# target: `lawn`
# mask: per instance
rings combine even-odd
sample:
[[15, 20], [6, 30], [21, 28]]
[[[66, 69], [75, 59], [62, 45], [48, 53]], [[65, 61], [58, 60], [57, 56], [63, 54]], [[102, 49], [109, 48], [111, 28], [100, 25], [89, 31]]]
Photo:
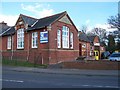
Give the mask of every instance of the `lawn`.
[[29, 61], [24, 61], [12, 60], [2, 59], [2, 65], [7, 65], [14, 66], [18, 66], [31, 67], [36, 67], [43, 68], [47, 68], [47, 65], [36, 64], [28, 62]]

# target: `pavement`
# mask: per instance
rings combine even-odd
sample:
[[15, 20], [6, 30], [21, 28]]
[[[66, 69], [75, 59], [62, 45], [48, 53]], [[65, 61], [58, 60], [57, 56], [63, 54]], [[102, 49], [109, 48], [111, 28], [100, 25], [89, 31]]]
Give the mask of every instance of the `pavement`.
[[51, 68], [53, 69], [49, 68], [45, 69], [41, 68], [25, 67], [21, 67], [9, 66], [4, 66], [3, 65], [2, 70], [9, 70], [21, 72], [26, 72], [41, 73], [54, 74], [58, 74], [73, 75], [80, 75], [95, 76], [115, 76], [120, 77], [120, 75], [117, 73], [120, 72], [120, 70], [92, 70], [78, 69], [60, 69], [56, 68], [58, 69], [55, 69]]

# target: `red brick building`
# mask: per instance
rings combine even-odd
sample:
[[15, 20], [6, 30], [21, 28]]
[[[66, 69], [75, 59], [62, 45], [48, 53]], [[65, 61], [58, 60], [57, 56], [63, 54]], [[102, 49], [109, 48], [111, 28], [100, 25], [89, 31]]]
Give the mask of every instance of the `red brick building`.
[[79, 56], [90, 57], [90, 41], [85, 33], [79, 32]]
[[63, 61], [67, 61], [74, 60], [79, 56], [79, 47], [78, 31], [74, 24], [67, 13], [68, 12], [64, 12], [57, 14], [47, 17], [39, 19], [34, 18], [24, 15], [20, 14], [20, 15], [14, 27], [8, 27], [6, 24], [7, 29], [4, 29], [4, 31], [0, 33], [0, 42], [2, 46], [0, 46], [1, 47], [0, 49], [2, 53], [2, 57], [11, 59], [29, 61], [34, 63], [35, 62], [41, 64], [53, 64], [58, 63]]
[[8, 23], [2, 22], [0, 24], [0, 51], [2, 51], [2, 40], [3, 42], [2, 38], [2, 34], [4, 34], [10, 27], [6, 24]]
[[91, 43], [91, 51], [97, 61], [98, 60], [101, 58], [101, 53], [104, 52], [105, 52], [105, 48], [100, 42], [100, 40], [98, 36], [96, 35], [92, 35], [88, 36], [88, 37]]
[[86, 35], [85, 33], [79, 32], [79, 56], [89, 57], [93, 57], [91, 58], [90, 59], [94, 58], [93, 59], [99, 60], [101, 57], [101, 53], [105, 51], [105, 47], [102, 45], [101, 44], [98, 36], [94, 35]]

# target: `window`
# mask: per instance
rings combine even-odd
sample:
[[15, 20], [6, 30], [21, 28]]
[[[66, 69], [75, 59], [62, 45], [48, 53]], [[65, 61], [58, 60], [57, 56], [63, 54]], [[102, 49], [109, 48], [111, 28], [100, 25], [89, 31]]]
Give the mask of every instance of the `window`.
[[96, 56], [98, 56], [98, 52], [96, 52]]
[[11, 36], [8, 37], [7, 45], [7, 49], [11, 49]]
[[60, 48], [61, 48], [61, 32], [62, 31], [58, 30], [57, 35], [57, 47]]
[[85, 48], [86, 48], [86, 44], [82, 44], [82, 47]]
[[17, 49], [23, 49], [24, 47], [24, 29], [18, 29], [17, 32]]
[[20, 25], [24, 23], [21, 21], [17, 23]]
[[73, 49], [73, 33], [70, 33], [70, 48]]
[[90, 56], [92, 56], [92, 51], [90, 51]]
[[69, 48], [69, 28], [65, 26], [63, 26], [62, 31], [62, 44], [63, 48]]
[[38, 39], [38, 35], [37, 32], [33, 32], [32, 35], [32, 48], [37, 48]]
[[101, 50], [104, 50], [103, 46], [102, 48], [101, 46]]

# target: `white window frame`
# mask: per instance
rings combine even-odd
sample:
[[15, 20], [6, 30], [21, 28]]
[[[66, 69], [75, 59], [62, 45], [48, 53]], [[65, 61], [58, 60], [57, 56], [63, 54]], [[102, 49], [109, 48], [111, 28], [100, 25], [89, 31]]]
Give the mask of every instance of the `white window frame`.
[[74, 37], [72, 36], [74, 36], [72, 32], [70, 34], [70, 48], [73, 49], [73, 43]]
[[58, 30], [57, 33], [57, 47], [60, 48], [61, 48], [61, 30]]
[[17, 23], [20, 25], [23, 24], [23, 21], [21, 21]]
[[38, 33], [37, 32], [33, 32], [32, 35], [32, 48], [37, 48], [38, 46]]
[[82, 48], [86, 48], [86, 44], [84, 42], [82, 45]]
[[65, 26], [63, 26], [62, 31], [62, 47], [65, 48], [69, 48], [69, 28]]
[[12, 40], [11, 36], [8, 36], [7, 45], [7, 49], [11, 49], [12, 44]]
[[23, 49], [24, 47], [24, 29], [22, 28], [20, 29], [18, 29], [17, 32], [17, 49]]

